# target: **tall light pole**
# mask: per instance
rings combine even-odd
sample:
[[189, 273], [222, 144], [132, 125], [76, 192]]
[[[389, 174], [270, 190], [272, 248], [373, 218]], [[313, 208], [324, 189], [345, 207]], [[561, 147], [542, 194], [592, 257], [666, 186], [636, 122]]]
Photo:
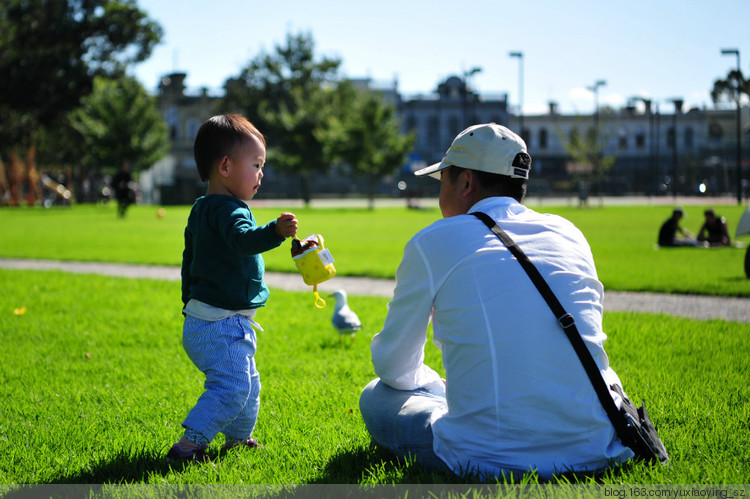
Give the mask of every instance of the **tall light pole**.
[[741, 139], [741, 82], [740, 78], [741, 72], [740, 57], [740, 53], [738, 49], [721, 49], [721, 55], [736, 55], [738, 77], [737, 78], [736, 111], [736, 168], [737, 198], [738, 205], [742, 204], [742, 190], [741, 159], [742, 150]]
[[592, 166], [593, 170], [592, 172], [597, 186], [597, 190], [601, 193], [601, 187], [599, 183], [602, 173], [600, 168], [601, 164], [601, 158], [604, 148], [604, 144], [600, 142], [599, 125], [599, 108], [598, 91], [599, 87], [606, 85], [606, 80], [596, 80], [592, 87], [587, 87], [594, 95], [594, 99], [595, 107], [593, 116], [594, 124], [591, 136], [591, 147], [593, 147], [594, 158]]
[[662, 168], [661, 153], [661, 116], [659, 108], [659, 104], [658, 101], [655, 105], [655, 113], [654, 117], [655, 129], [654, 137], [655, 153], [655, 158], [656, 164], [660, 174], [666, 179], [667, 175], [666, 167]]
[[643, 102], [645, 106], [645, 112], [648, 122], [648, 150], [649, 148], [648, 170], [651, 175], [655, 175], [654, 166], [654, 123], [652, 111], [652, 100], [642, 97], [634, 97], [633, 99]]
[[513, 58], [518, 58], [519, 64], [519, 101], [518, 108], [519, 122], [519, 126], [518, 135], [523, 137], [524, 132], [523, 127], [524, 123], [523, 102], [523, 77], [524, 73], [523, 66], [523, 52], [519, 51], [509, 52], [509, 56]]
[[594, 128], [596, 133], [598, 133], [599, 123], [599, 110], [598, 91], [599, 87], [606, 85], [606, 80], [597, 80], [592, 87], [586, 87], [593, 92], [594, 96], [595, 103], [594, 116]]
[[[464, 79], [463, 101], [464, 107], [464, 128], [471, 126], [474, 119], [473, 112], [469, 112], [469, 91], [473, 92], [470, 86], [470, 79], [473, 75], [482, 71], [481, 67], [473, 67], [473, 68], [463, 73]], [[473, 110], [474, 97], [472, 94], [472, 104], [471, 109]]]
[[678, 175], [677, 144], [678, 139], [677, 126], [677, 116], [682, 110], [683, 100], [678, 98], [669, 100], [674, 104], [673, 125], [673, 132], [672, 136], [673, 140], [672, 146], [673, 158], [673, 179], [672, 183], [673, 189], [673, 197], [677, 197]]

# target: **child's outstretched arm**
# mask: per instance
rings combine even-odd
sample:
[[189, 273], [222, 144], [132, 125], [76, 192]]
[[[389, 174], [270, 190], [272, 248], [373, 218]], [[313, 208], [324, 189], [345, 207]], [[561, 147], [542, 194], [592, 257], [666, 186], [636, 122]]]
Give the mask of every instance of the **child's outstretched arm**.
[[277, 223], [275, 229], [278, 235], [285, 238], [288, 237], [295, 236], [297, 232], [298, 222], [295, 215], [293, 213], [283, 212], [277, 219]]

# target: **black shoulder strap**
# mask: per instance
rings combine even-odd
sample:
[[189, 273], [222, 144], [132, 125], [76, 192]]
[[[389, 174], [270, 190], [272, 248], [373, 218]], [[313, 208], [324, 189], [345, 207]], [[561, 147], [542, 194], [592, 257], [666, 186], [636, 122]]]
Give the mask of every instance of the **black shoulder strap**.
[[591, 382], [604, 409], [618, 434], [622, 434], [627, 424], [624, 418], [616, 406], [605, 383], [600, 371], [579, 333], [575, 324], [574, 318], [565, 310], [535, 266], [521, 249], [494, 220], [483, 212], [471, 213], [481, 220], [508, 248], [525, 270], [554, 314], [577, 354]]

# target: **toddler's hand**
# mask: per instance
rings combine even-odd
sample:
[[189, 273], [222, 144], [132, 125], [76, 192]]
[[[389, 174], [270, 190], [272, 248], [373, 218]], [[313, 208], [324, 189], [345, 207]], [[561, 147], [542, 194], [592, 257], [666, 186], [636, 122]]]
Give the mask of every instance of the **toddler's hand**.
[[275, 229], [278, 235], [282, 237], [288, 237], [295, 236], [297, 232], [298, 221], [293, 213], [289, 213], [285, 212], [280, 215], [277, 219], [277, 224]]

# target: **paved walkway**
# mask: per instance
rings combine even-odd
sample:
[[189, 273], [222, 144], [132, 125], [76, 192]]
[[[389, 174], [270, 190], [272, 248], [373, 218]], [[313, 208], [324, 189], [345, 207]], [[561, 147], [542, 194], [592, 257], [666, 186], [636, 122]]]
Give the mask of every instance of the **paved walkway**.
[[[732, 298], [607, 291], [605, 295], [605, 311], [635, 311], [651, 313], [660, 313], [697, 319], [721, 319], [746, 323], [750, 323], [750, 298]], [[72, 262], [24, 259], [0, 258], [0, 268], [43, 270], [59, 270], [76, 273], [109, 275], [121, 277], [172, 280], [180, 280], [180, 268], [170, 266], [155, 266], [89, 262]], [[349, 294], [369, 295], [391, 297], [395, 283], [391, 280], [337, 276], [321, 284], [318, 289], [323, 292], [331, 292], [339, 288], [345, 289]], [[265, 277], [269, 286], [290, 291], [310, 291], [312, 287], [305, 285], [299, 274], [266, 272]]]

